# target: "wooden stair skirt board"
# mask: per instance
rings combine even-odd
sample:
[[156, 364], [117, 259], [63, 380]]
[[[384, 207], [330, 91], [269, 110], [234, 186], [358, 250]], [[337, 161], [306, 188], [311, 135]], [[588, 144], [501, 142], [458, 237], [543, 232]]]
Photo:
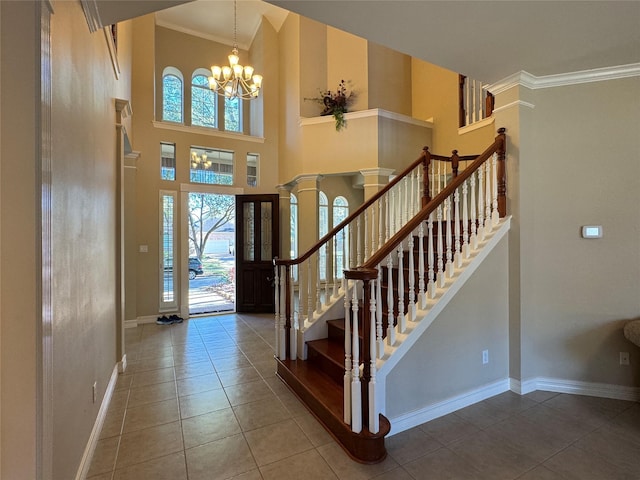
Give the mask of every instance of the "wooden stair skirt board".
[[276, 356], [277, 368], [277, 374], [283, 381], [300, 399], [314, 416], [322, 423], [325, 428], [337, 441], [351, 458], [358, 462], [367, 464], [378, 463], [386, 458], [386, 450], [384, 444], [384, 437], [390, 432], [390, 423], [386, 417], [380, 414], [380, 431], [376, 434], [372, 434], [365, 428], [359, 433], [351, 432], [351, 426], [343, 422], [343, 387], [310, 363], [302, 360], [279, 360]]

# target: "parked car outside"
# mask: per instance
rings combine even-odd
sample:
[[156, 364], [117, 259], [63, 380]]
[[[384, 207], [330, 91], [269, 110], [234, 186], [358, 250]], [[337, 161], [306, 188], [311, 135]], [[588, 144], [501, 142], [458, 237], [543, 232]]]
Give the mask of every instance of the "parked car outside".
[[189, 278], [190, 280], [195, 279], [197, 275], [201, 275], [205, 272], [203, 272], [203, 267], [201, 261], [196, 257], [190, 257], [189, 260]]

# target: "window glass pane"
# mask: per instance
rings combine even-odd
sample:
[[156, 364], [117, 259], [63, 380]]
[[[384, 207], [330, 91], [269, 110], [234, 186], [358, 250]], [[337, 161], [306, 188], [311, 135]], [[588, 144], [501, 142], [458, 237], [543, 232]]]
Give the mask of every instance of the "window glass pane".
[[[321, 190], [319, 193], [319, 239], [326, 235], [328, 232], [328, 200], [326, 195]], [[319, 272], [321, 280], [327, 280], [327, 244], [324, 244], [319, 251]]]
[[190, 181], [194, 183], [216, 184], [223, 185], [232, 185], [234, 181], [233, 175], [234, 171], [234, 165], [233, 152], [216, 149], [209, 149], [197, 147], [191, 147], [190, 170]]
[[[298, 207], [297, 198], [294, 194], [290, 194], [290, 258], [292, 259], [297, 258], [298, 250]], [[298, 278], [297, 273], [297, 265], [294, 265], [292, 269], [292, 273], [295, 282]]]
[[247, 185], [255, 188], [258, 184], [258, 167], [259, 155], [257, 154], [247, 153]]
[[174, 226], [175, 200], [173, 195], [169, 195], [163, 194], [161, 198], [162, 204], [161, 249], [161, 262], [162, 266], [161, 275], [161, 310], [175, 305], [175, 291], [174, 287], [175, 283], [174, 252]]
[[183, 121], [182, 114], [183, 95], [182, 80], [175, 75], [170, 74], [163, 77], [163, 120], [168, 121], [181, 123]]
[[195, 126], [213, 127], [217, 127], [216, 102], [217, 95], [213, 91], [209, 89], [209, 85], [208, 78], [203, 75], [197, 75], [193, 77], [192, 84], [191, 124]]
[[255, 210], [254, 203], [249, 202], [243, 205], [244, 236], [243, 248], [244, 250], [243, 261], [254, 261], [255, 257], [255, 253], [254, 240], [255, 236], [254, 223]]
[[175, 168], [176, 164], [175, 159], [175, 144], [161, 143], [161, 179], [164, 180], [175, 181]]
[[273, 237], [271, 228], [272, 222], [272, 202], [261, 202], [261, 237], [260, 241], [261, 247], [261, 261], [272, 261], [272, 237]]
[[242, 131], [242, 125], [241, 110], [242, 104], [240, 99], [236, 97], [237, 98], [225, 98], [225, 130], [229, 131], [240, 132]]
[[[335, 272], [336, 278], [343, 278], [343, 271], [346, 267], [344, 261], [346, 251], [348, 259], [348, 240], [349, 236], [348, 227], [345, 227], [342, 231], [337, 234], [335, 245]], [[333, 228], [346, 219], [349, 213], [347, 200], [343, 197], [338, 197], [334, 198], [333, 207]]]

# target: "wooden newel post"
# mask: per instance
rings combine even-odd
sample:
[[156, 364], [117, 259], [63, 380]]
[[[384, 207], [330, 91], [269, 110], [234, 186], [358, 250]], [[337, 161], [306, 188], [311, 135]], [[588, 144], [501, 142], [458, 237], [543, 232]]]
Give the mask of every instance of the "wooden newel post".
[[429, 178], [429, 170], [431, 158], [431, 155], [429, 151], [429, 147], [425, 146], [423, 149], [423, 190], [422, 207], [424, 207], [431, 199], [429, 188], [430, 183]]
[[459, 161], [460, 161], [457, 150], [453, 150], [452, 153], [451, 159], [452, 173], [452, 178], [454, 178], [458, 176]]
[[497, 139], [500, 141], [500, 145], [497, 151], [497, 190], [498, 210], [500, 217], [506, 217], [506, 172], [505, 168], [506, 148], [506, 129], [503, 127], [498, 129], [498, 135]]
[[285, 295], [285, 336], [286, 354], [287, 358], [291, 358], [291, 347], [290, 343], [291, 335], [290, 335], [292, 326], [291, 323], [292, 314], [291, 309], [292, 298], [291, 300], [291, 265], [287, 264], [285, 267], [285, 286], [286, 290]]
[[370, 291], [370, 280], [367, 278], [363, 278], [363, 307], [361, 312], [362, 324], [362, 336], [361, 361], [363, 364], [363, 372], [361, 381], [362, 393], [362, 424], [368, 427], [369, 411], [369, 383], [371, 379], [371, 371], [370, 364], [371, 360], [370, 337], [373, 333], [370, 327], [370, 315], [369, 306], [371, 298]]

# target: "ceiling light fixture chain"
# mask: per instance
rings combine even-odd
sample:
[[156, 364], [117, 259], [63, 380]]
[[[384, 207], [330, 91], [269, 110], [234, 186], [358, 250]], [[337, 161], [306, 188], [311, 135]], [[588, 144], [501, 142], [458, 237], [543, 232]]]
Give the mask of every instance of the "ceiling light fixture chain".
[[262, 87], [263, 76], [254, 73], [254, 69], [251, 65], [242, 66], [239, 62], [237, 39], [237, 0], [234, 0], [234, 42], [231, 55], [228, 56], [229, 66], [222, 67], [215, 65], [211, 67], [212, 76], [209, 77], [209, 88], [221, 96], [231, 99], [235, 98], [248, 99], [253, 99], [257, 98]]

